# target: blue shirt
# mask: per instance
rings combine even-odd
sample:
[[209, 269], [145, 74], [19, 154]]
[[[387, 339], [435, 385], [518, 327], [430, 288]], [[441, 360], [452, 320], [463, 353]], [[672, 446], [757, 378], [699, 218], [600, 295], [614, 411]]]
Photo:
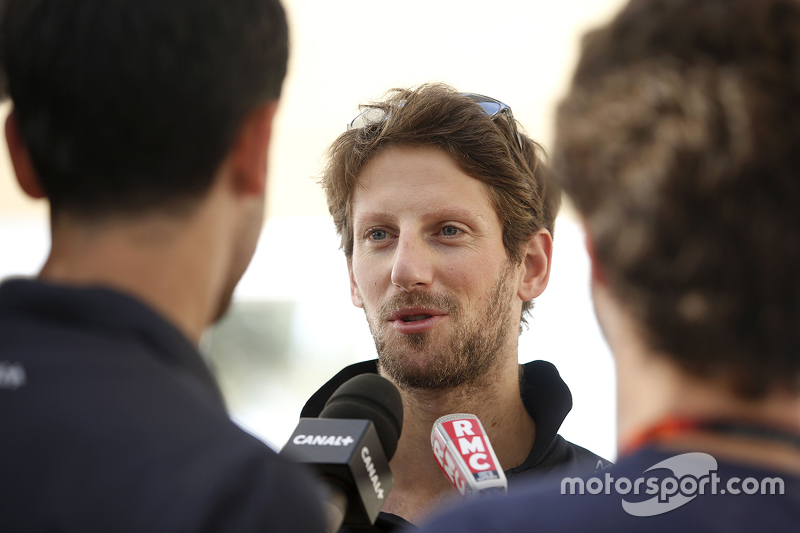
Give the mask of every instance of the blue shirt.
[[28, 280], [11, 280], [0, 285], [0, 532], [94, 532], [323, 531], [319, 499], [310, 476], [298, 466], [287, 463], [273, 451], [230, 421], [216, 383], [198, 352], [176, 328], [134, 298], [103, 288], [75, 288]]

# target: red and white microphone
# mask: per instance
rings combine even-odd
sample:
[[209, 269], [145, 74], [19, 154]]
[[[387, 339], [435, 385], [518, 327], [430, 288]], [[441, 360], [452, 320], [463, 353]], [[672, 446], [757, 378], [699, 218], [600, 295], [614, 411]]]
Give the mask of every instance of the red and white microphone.
[[467, 414], [452, 414], [441, 417], [434, 423], [431, 438], [434, 457], [445, 474], [462, 496], [491, 492], [507, 492], [507, 480], [481, 423], [475, 415]]

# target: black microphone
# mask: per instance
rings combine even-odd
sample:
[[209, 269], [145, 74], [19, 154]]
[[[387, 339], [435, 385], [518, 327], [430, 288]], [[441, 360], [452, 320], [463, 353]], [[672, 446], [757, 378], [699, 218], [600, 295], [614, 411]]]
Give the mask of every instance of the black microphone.
[[402, 429], [403, 409], [400, 393], [391, 382], [376, 374], [363, 374], [350, 379], [338, 388], [326, 403], [318, 418], [302, 418], [291, 437], [280, 453], [295, 461], [311, 465], [326, 481], [329, 531], [336, 532], [342, 525], [355, 527], [372, 525], [393, 485], [393, 477], [388, 464], [395, 452]]

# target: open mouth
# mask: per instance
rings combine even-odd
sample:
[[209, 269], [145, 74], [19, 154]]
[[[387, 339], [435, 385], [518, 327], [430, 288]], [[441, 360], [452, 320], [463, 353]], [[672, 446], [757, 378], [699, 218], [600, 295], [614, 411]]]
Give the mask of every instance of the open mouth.
[[388, 319], [395, 330], [404, 335], [423, 333], [430, 331], [435, 328], [443, 321], [447, 318], [447, 313], [435, 308], [413, 307], [405, 307], [394, 312]]
[[401, 319], [402, 321], [407, 323], [410, 322], [414, 322], [431, 318], [432, 315], [420, 314], [418, 315], [414, 315], [406, 316]]

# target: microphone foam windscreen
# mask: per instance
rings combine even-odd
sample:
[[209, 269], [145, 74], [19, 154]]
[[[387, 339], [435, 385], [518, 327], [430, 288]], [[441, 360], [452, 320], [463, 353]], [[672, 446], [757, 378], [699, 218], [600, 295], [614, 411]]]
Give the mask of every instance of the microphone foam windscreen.
[[320, 414], [318, 418], [351, 419], [364, 419], [373, 421], [387, 460], [391, 460], [396, 450], [398, 441], [402, 430], [403, 416], [403, 408], [401, 396], [396, 387], [388, 380], [376, 374], [361, 374], [349, 380], [340, 386], [331, 396]]

